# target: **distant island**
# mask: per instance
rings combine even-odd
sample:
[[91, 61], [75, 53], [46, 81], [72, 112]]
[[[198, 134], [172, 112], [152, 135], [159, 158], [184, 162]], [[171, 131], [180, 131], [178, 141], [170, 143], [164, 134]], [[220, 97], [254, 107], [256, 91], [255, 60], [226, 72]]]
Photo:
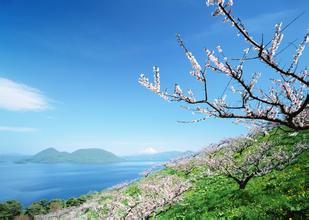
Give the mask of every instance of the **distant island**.
[[83, 149], [77, 150], [71, 153], [65, 152], [60, 152], [53, 148], [50, 148], [43, 150], [33, 156], [29, 157], [29, 158], [16, 161], [16, 163], [67, 163], [90, 164], [101, 164], [121, 162], [125, 160], [123, 158], [119, 157], [112, 153], [98, 148]]

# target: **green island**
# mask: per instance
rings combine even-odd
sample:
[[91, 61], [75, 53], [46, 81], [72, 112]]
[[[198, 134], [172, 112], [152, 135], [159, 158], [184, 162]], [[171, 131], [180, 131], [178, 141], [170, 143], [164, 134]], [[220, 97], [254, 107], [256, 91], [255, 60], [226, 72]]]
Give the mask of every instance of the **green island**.
[[53, 148], [48, 148], [43, 150], [31, 157], [17, 161], [15, 163], [69, 163], [92, 164], [101, 164], [119, 162], [124, 161], [124, 159], [119, 157], [112, 153], [104, 150], [96, 148], [84, 149], [80, 149], [75, 151], [71, 153], [65, 152], [60, 152]]

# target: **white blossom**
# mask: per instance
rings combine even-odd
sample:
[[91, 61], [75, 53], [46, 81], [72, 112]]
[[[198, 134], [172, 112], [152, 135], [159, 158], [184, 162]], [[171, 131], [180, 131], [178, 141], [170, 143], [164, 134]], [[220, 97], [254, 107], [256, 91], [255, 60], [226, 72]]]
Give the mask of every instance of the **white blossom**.
[[245, 55], [249, 53], [249, 48], [245, 48], [243, 51]]
[[198, 80], [202, 81], [201, 70], [202, 70], [201, 67], [195, 58], [192, 54], [191, 52], [186, 52], [186, 55], [190, 62], [192, 66], [193, 70], [192, 72], [191, 70], [191, 75], [197, 78], [197, 80]]
[[305, 36], [303, 41], [299, 44], [298, 48], [297, 48], [295, 56], [293, 57], [293, 61], [292, 66], [296, 64], [297, 64], [299, 59], [302, 54], [303, 51], [305, 47], [305, 44], [308, 43], [309, 39], [309, 34], [305, 34], [307, 35]]
[[182, 96], [183, 93], [179, 85], [177, 84], [175, 84], [175, 88], [174, 93], [177, 95]]
[[229, 75], [230, 72], [228, 68], [222, 63], [219, 60], [216, 56], [215, 57], [213, 50], [212, 52], [207, 49], [206, 52], [208, 57], [210, 61], [214, 63], [216, 68], [217, 68], [221, 71], [225, 73], [228, 73]]
[[154, 84], [149, 82], [149, 79], [143, 74], [141, 74], [138, 81], [141, 85], [145, 87], [151, 91], [157, 94], [165, 100], [167, 101], [169, 100], [167, 92], [161, 92], [160, 89], [160, 79], [159, 68], [156, 66], [153, 67], [154, 80]]
[[271, 46], [269, 50], [268, 51], [269, 58], [272, 59], [276, 52], [283, 38], [283, 32], [282, 34], [281, 29], [282, 23], [280, 23], [275, 25], [275, 32], [273, 37]]
[[219, 53], [222, 53], [223, 51], [220, 45], [219, 45], [216, 47]]
[[[144, 86], [167, 100], [172, 96], [174, 101], [182, 101], [191, 104], [203, 103], [207, 107], [189, 108], [193, 112], [199, 112], [204, 114], [208, 117], [221, 118], [241, 118], [254, 125], [274, 121], [278, 124], [285, 125], [293, 129], [303, 129], [308, 127], [309, 112], [306, 106], [306, 102], [308, 83], [307, 77], [308, 73], [307, 69], [297, 72], [293, 67], [297, 65], [299, 59], [302, 54], [306, 44], [309, 40], [309, 34], [306, 35], [298, 47], [290, 68], [286, 68], [275, 61], [274, 59], [283, 37], [282, 29], [282, 23], [276, 24], [274, 34], [270, 43], [258, 42], [249, 34], [241, 20], [233, 16], [230, 7], [234, 1], [229, 1], [224, 5], [224, 1], [212, 0], [206, 0], [207, 5], [217, 5], [214, 15], [224, 14], [226, 19], [237, 31], [239, 36], [241, 34], [250, 46], [243, 50], [242, 58], [226, 58], [220, 45], [215, 48], [221, 57], [215, 55], [214, 51], [206, 49], [207, 58], [203, 70], [191, 52], [188, 51], [178, 34], [177, 39], [181, 47], [186, 51], [186, 55], [192, 66], [191, 75], [203, 83], [202, 92], [205, 95], [199, 101], [194, 98], [191, 90], [188, 91], [188, 96], [184, 95], [180, 87], [176, 85], [173, 95], [169, 95], [160, 91], [160, 80], [158, 74], [154, 74], [154, 84], [150, 83], [148, 79], [143, 75], [140, 78], [139, 82]], [[217, 73], [221, 72], [227, 75], [230, 79], [224, 90], [224, 94], [231, 81], [236, 86], [237, 90], [231, 85], [230, 89], [232, 93], [237, 93], [238, 100], [230, 99], [230, 103], [222, 98], [213, 99], [209, 91], [211, 80], [212, 78], [206, 81], [205, 74], [207, 69]], [[256, 86], [261, 73], [256, 73], [248, 80], [249, 69], [245, 68], [245, 61], [250, 60], [260, 60], [274, 71], [276, 79], [269, 79], [270, 85], [267, 85], [265, 81]], [[247, 55], [251, 52], [253, 57], [247, 59]], [[234, 64], [234, 60], [239, 60], [238, 65]], [[195, 120], [197, 122], [204, 120], [204, 118]], [[268, 49], [266, 45], [270, 45]]]

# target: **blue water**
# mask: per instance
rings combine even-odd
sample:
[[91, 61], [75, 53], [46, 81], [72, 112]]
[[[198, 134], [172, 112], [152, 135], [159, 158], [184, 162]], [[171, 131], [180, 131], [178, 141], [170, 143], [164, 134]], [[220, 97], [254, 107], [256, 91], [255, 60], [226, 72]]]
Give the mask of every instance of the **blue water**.
[[66, 199], [72, 197], [77, 197], [83, 194], [95, 191], [100, 191], [120, 183], [133, 180], [140, 177], [141, 172], [151, 167], [155, 163], [151, 162], [124, 162], [120, 163], [103, 165], [91, 165], [69, 164], [26, 164], [0, 163], [0, 202], [13, 199], [19, 200], [25, 207], [35, 201], [43, 199], [53, 199], [57, 198]]

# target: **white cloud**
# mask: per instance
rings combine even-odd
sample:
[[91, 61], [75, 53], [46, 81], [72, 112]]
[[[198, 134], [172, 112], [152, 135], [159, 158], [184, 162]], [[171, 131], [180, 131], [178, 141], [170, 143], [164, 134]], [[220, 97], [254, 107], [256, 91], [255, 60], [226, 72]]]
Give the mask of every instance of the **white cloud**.
[[4, 126], [0, 126], [0, 132], [36, 132], [37, 130], [38, 129], [27, 127], [14, 127]]
[[17, 83], [8, 79], [0, 77], [0, 108], [12, 111], [42, 111], [48, 109], [48, 105], [47, 98], [39, 90], [35, 89], [23, 84]]
[[155, 154], [159, 152], [158, 150], [152, 147], [147, 147], [149, 148], [146, 148], [139, 152], [141, 154]]

